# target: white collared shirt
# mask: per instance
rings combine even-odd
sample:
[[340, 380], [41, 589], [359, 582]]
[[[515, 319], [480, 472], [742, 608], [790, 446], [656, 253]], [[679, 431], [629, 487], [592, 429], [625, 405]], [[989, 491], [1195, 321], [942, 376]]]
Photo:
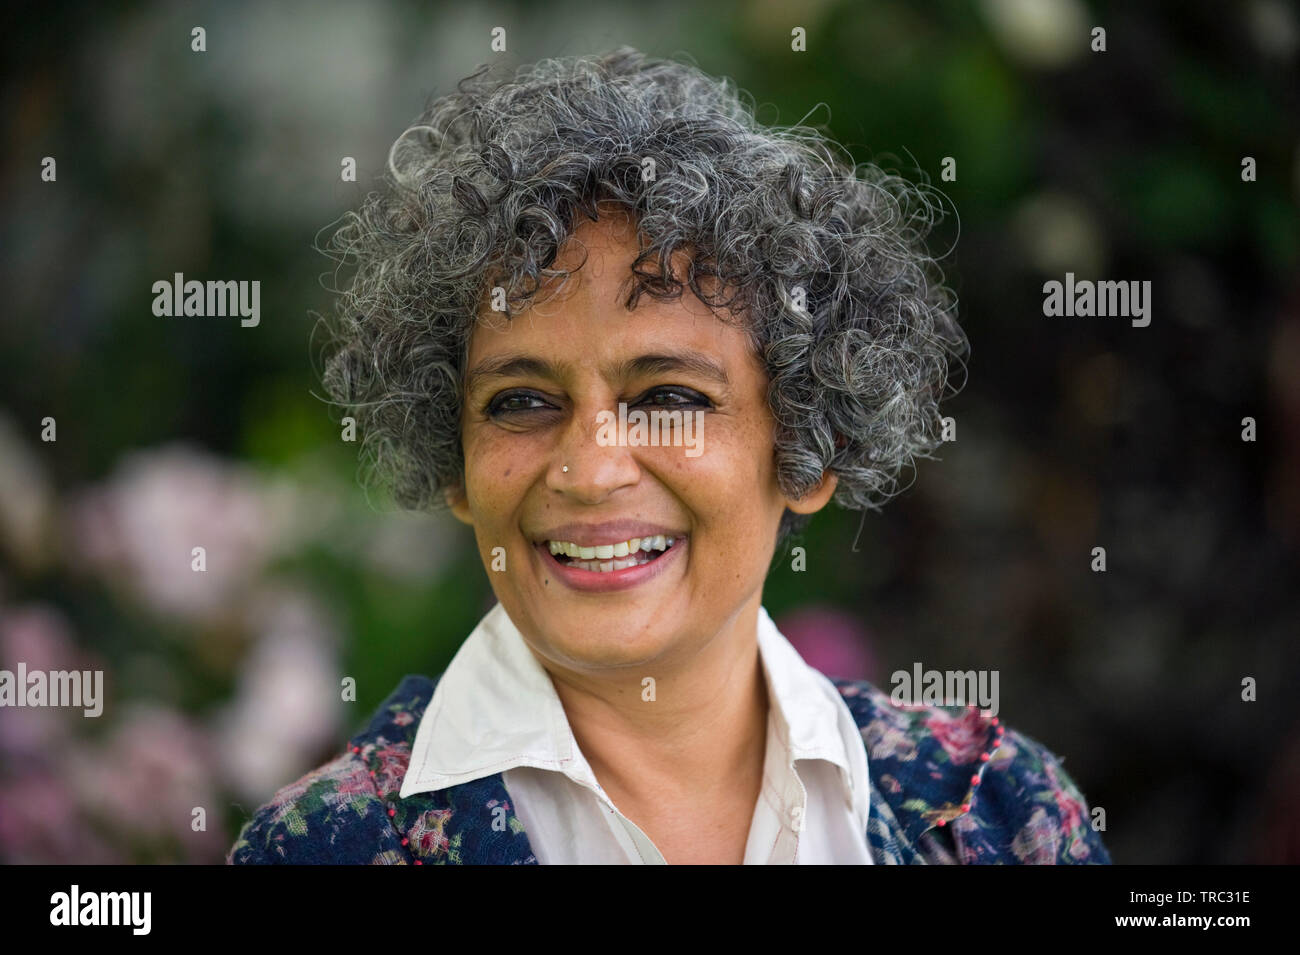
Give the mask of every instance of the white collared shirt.
[[[550, 676], [538, 661], [499, 602], [469, 636], [440, 679], [418, 727], [400, 796], [433, 791], [500, 773], [535, 855], [541, 864], [666, 864], [661, 851], [610, 800], [578, 746]], [[752, 818], [744, 856], [744, 864], [872, 864], [866, 837], [869, 789], [866, 750], [859, 729], [840, 693], [826, 677], [808, 666], [760, 606], [757, 640], [770, 700], [762, 787]]]

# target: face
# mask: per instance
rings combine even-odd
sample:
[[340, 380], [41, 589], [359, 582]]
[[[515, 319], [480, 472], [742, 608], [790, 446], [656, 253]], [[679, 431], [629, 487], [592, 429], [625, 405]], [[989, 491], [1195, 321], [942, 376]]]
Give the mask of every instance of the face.
[[[455, 516], [472, 525], [495, 595], [534, 650], [554, 666], [589, 673], [652, 663], [680, 663], [712, 641], [735, 634], [747, 608], [756, 612], [784, 507], [806, 514], [825, 505], [834, 488], [834, 476], [801, 502], [786, 498], [777, 486], [773, 445], [774, 421], [766, 401], [767, 376], [740, 328], [721, 320], [686, 289], [677, 302], [660, 302], [643, 295], [633, 312], [623, 306], [637, 249], [634, 225], [624, 216], [602, 214], [599, 223], [583, 219], [555, 267], [580, 268], [558, 294], [544, 294], [510, 320], [485, 310], [469, 344], [462, 428], [466, 486], [449, 496]], [[678, 411], [694, 431], [660, 429], [660, 446], [640, 445], [636, 421], [652, 412]], [[619, 402], [625, 403], [628, 429], [619, 435]]]

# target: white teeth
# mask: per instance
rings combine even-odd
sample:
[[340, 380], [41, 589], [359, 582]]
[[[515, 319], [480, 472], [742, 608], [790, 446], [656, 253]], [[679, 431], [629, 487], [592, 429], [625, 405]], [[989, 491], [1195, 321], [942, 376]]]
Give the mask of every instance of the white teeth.
[[649, 562], [647, 559], [635, 558], [630, 558], [623, 560], [599, 561], [583, 561], [579, 560], [572, 562], [569, 566], [594, 572], [606, 573], [619, 570]]
[[566, 541], [548, 541], [547, 545], [552, 555], [566, 555], [573, 560], [570, 565], [597, 572], [608, 572], [644, 563], [650, 558], [641, 556], [654, 551], [663, 551], [673, 546], [675, 538], [664, 535], [654, 535], [608, 544], [589, 546], [582, 546]]
[[651, 551], [667, 551], [676, 539], [657, 533], [654, 537], [635, 537], [627, 541], [583, 547], [571, 541], [547, 541], [546, 545], [554, 555], [564, 554], [572, 558], [568, 565], [586, 570], [593, 570], [599, 574], [647, 563]]
[[673, 545], [675, 538], [659, 535], [635, 538], [610, 544], [587, 546], [578, 545], [572, 542], [550, 540], [546, 543], [552, 554], [563, 554], [584, 559], [606, 559], [625, 556], [639, 550], [646, 551], [653, 549], [663, 550]]

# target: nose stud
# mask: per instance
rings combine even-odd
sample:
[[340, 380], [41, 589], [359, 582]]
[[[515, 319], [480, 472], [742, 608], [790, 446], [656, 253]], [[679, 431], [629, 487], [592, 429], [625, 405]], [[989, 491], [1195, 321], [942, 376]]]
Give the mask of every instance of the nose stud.
[[569, 469], [567, 465], [566, 465], [562, 467], [562, 472], [567, 473]]

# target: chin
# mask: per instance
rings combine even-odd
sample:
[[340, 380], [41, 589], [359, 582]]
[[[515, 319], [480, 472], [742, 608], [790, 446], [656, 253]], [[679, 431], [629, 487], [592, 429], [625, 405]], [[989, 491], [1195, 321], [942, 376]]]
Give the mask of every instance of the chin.
[[622, 614], [616, 615], [607, 623], [603, 619], [607, 613], [575, 612], [572, 626], [565, 625], [556, 615], [549, 616], [545, 626], [547, 638], [544, 649], [547, 654], [575, 667], [597, 667], [601, 668], [642, 665], [658, 658], [673, 644], [663, 628], [645, 627], [631, 631], [619, 625], [626, 623]]

